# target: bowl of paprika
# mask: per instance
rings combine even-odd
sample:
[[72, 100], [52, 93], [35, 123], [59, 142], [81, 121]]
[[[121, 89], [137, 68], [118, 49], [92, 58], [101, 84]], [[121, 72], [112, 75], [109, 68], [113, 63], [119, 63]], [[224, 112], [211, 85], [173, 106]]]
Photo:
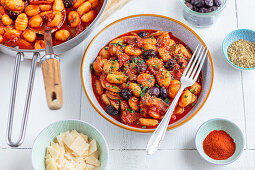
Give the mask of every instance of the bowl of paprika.
[[244, 149], [244, 136], [242, 132], [238, 126], [229, 120], [217, 118], [209, 120], [201, 125], [196, 134], [195, 141], [196, 146], [197, 150], [202, 157], [207, 161], [214, 164], [221, 165], [228, 164], [232, 163], [239, 158], [242, 153]]

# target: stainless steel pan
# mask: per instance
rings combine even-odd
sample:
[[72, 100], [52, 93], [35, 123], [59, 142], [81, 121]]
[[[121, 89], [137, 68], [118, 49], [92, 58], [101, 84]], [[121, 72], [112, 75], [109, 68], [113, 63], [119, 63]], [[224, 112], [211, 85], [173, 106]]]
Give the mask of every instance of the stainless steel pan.
[[[28, 117], [31, 99], [34, 81], [35, 72], [36, 70], [36, 63], [40, 61], [42, 64], [41, 58], [41, 54], [43, 54], [45, 50], [26, 50], [18, 49], [6, 46], [0, 44], [0, 50], [4, 53], [8, 54], [10, 56], [16, 56], [16, 58], [14, 68], [13, 79], [11, 93], [9, 109], [8, 121], [7, 124], [7, 144], [12, 147], [16, 147], [21, 145], [23, 143], [25, 135], [26, 128]], [[20, 64], [23, 59], [28, 59], [32, 60], [27, 91], [24, 110], [19, 137], [17, 141], [12, 141], [12, 132], [14, 112], [16, 94], [18, 79]], [[103, 4], [99, 12], [99, 13], [95, 19], [84, 31], [74, 38], [54, 47], [53, 48], [55, 53], [60, 54], [71, 49], [81, 43], [91, 32], [95, 26], [102, 14], [104, 10], [108, 0], [102, 0]], [[53, 95], [52, 99], [56, 98]], [[47, 75], [50, 76], [54, 76], [52, 75]], [[58, 103], [57, 101], [56, 104]]]

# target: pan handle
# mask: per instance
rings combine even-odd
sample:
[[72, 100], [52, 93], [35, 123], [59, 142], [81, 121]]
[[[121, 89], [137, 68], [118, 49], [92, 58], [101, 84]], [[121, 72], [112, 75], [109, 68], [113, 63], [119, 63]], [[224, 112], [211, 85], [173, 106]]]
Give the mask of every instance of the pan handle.
[[51, 110], [56, 110], [61, 108], [63, 104], [63, 97], [62, 86], [60, 68], [60, 63], [59, 58], [57, 55], [53, 54], [48, 54], [43, 57], [40, 62], [41, 62], [41, 67], [43, 75], [44, 82], [46, 95], [48, 106]]
[[61, 79], [60, 64], [60, 60], [58, 56], [54, 54], [54, 52], [52, 46], [52, 39], [51, 30], [48, 30], [44, 31], [45, 51], [45, 56], [44, 56], [40, 59], [43, 76], [45, 89], [48, 106], [51, 110], [56, 110], [61, 108], [63, 104], [63, 99], [62, 84]]
[[31, 66], [29, 79], [27, 91], [25, 104], [22, 122], [19, 136], [18, 140], [15, 142], [12, 141], [12, 131], [13, 123], [14, 111], [16, 95], [18, 79], [19, 72], [20, 66], [20, 62], [24, 54], [20, 52], [18, 52], [16, 56], [16, 59], [14, 69], [12, 86], [11, 93], [10, 102], [8, 119], [7, 126], [7, 144], [12, 147], [17, 147], [23, 143], [26, 129], [28, 116], [29, 112], [33, 87], [35, 74], [36, 69], [37, 57], [38, 59], [40, 55], [38, 52], [34, 53], [32, 60]]

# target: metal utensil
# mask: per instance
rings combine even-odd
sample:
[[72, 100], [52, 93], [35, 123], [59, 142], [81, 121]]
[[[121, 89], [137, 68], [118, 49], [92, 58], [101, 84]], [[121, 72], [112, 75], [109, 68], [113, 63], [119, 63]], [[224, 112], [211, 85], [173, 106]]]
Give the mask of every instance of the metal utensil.
[[[39, 59], [42, 52], [44, 52], [44, 49], [34, 50], [29, 50], [19, 49], [7, 46], [0, 44], [0, 51], [10, 56], [16, 56], [14, 68], [12, 86], [10, 100], [9, 113], [7, 123], [7, 144], [12, 147], [17, 147], [21, 145], [23, 143], [25, 135], [30, 105], [32, 95], [32, 91], [34, 80], [36, 68], [37, 59]], [[12, 137], [13, 125], [14, 113], [16, 94], [18, 82], [20, 63], [22, 59], [30, 60], [32, 59], [31, 69], [30, 70], [30, 74], [27, 91], [27, 95], [26, 97], [24, 110], [19, 137], [17, 141], [13, 141]], [[60, 54], [69, 50], [81, 43], [86, 37], [88, 37], [95, 27], [98, 22], [100, 17], [101, 17], [106, 5], [108, 1], [109, 0], [103, 0], [103, 4], [101, 9], [94, 21], [81, 33], [75, 37], [59, 45], [53, 47], [55, 52]]]
[[54, 53], [52, 43], [52, 34], [60, 28], [61, 28], [65, 21], [66, 17], [66, 12], [65, 8], [62, 12], [61, 10], [62, 17], [61, 22], [57, 27], [53, 28], [46, 27], [45, 29], [38, 29], [30, 28], [38, 34], [43, 34], [44, 36], [45, 50], [45, 54], [40, 60], [43, 76], [45, 88], [47, 103], [48, 103], [48, 107], [52, 110], [56, 110], [61, 108], [63, 104], [63, 99], [62, 84], [61, 80], [60, 63], [60, 57], [55, 54]]
[[182, 93], [185, 88], [190, 86], [194, 84], [196, 81], [198, 77], [202, 67], [205, 59], [208, 53], [208, 49], [202, 46], [201, 47], [197, 46], [181, 78], [181, 85], [180, 89], [171, 104], [163, 119], [153, 133], [147, 145], [146, 153], [150, 155], [152, 154], [158, 150], [164, 138], [170, 119]]

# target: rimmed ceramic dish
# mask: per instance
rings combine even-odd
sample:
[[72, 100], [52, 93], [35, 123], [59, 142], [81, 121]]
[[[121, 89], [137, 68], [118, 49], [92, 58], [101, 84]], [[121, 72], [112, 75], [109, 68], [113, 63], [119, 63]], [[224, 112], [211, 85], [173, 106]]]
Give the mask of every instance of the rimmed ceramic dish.
[[106, 169], [109, 156], [109, 149], [105, 139], [103, 135], [93, 126], [85, 122], [78, 120], [62, 120], [64, 121], [59, 121], [51, 124], [44, 129], [42, 131], [37, 137], [34, 143], [32, 151], [32, 160], [33, 168], [36, 170], [45, 170], [45, 159], [46, 149], [50, 144], [50, 142], [54, 141], [55, 137], [59, 135], [60, 133], [68, 131], [75, 130], [84, 134], [88, 136], [88, 137], [96, 140], [99, 153], [99, 159], [101, 163], [101, 169]]
[[251, 68], [246, 68], [240, 67], [236, 65], [230, 61], [228, 56], [228, 52], [227, 52], [230, 45], [234, 42], [241, 39], [247, 40], [253, 42], [255, 42], [255, 31], [247, 29], [240, 29], [233, 31], [227, 35], [225, 39], [223, 41], [222, 46], [222, 50], [225, 58], [230, 65], [237, 69], [242, 70], [254, 70], [255, 68], [255, 67]]
[[[86, 50], [82, 61], [81, 70], [81, 75], [83, 87], [88, 98], [91, 103], [98, 113], [110, 122], [122, 128], [138, 132], [142, 132], [149, 133], [154, 131], [154, 129], [145, 129], [133, 127], [124, 124], [116, 120], [106, 113], [100, 105], [97, 100], [93, 92], [91, 80], [90, 64], [93, 62], [101, 48], [102, 48], [111, 40], [125, 33], [136, 30], [148, 29], [165, 31], [172, 32], [174, 36], [178, 38], [188, 45], [193, 51], [198, 44], [206, 46], [200, 37], [191, 29], [187, 26], [180, 22], [171, 18], [163, 16], [150, 14], [143, 14], [141, 15], [135, 15], [123, 18], [114, 22], [107, 26], [96, 35], [89, 45]], [[212, 59], [210, 53], [209, 53], [208, 57], [204, 64], [202, 71], [203, 73], [202, 77], [203, 81], [202, 84], [203, 88], [199, 99], [197, 103], [190, 112], [181, 119], [173, 124], [169, 125], [168, 130], [179, 126], [183, 124], [192, 118], [202, 107], [206, 101], [210, 93], [212, 86], [213, 82], [213, 78], [214, 72]]]
[[[245, 142], [244, 140], [244, 136], [242, 132], [238, 126], [234, 123], [228, 120], [224, 119], [216, 118], [217, 119], [213, 119], [209, 120], [201, 125], [196, 134], [195, 142], [197, 150], [201, 156], [203, 158], [207, 161], [214, 164], [221, 165], [228, 164], [232, 163], [239, 158], [243, 151]], [[211, 158], [207, 155], [206, 154], [203, 149], [203, 142], [207, 135], [214, 130], [223, 130], [229, 134], [233, 139], [236, 145], [236, 149], [233, 155], [229, 158], [225, 160], [215, 160]]]

